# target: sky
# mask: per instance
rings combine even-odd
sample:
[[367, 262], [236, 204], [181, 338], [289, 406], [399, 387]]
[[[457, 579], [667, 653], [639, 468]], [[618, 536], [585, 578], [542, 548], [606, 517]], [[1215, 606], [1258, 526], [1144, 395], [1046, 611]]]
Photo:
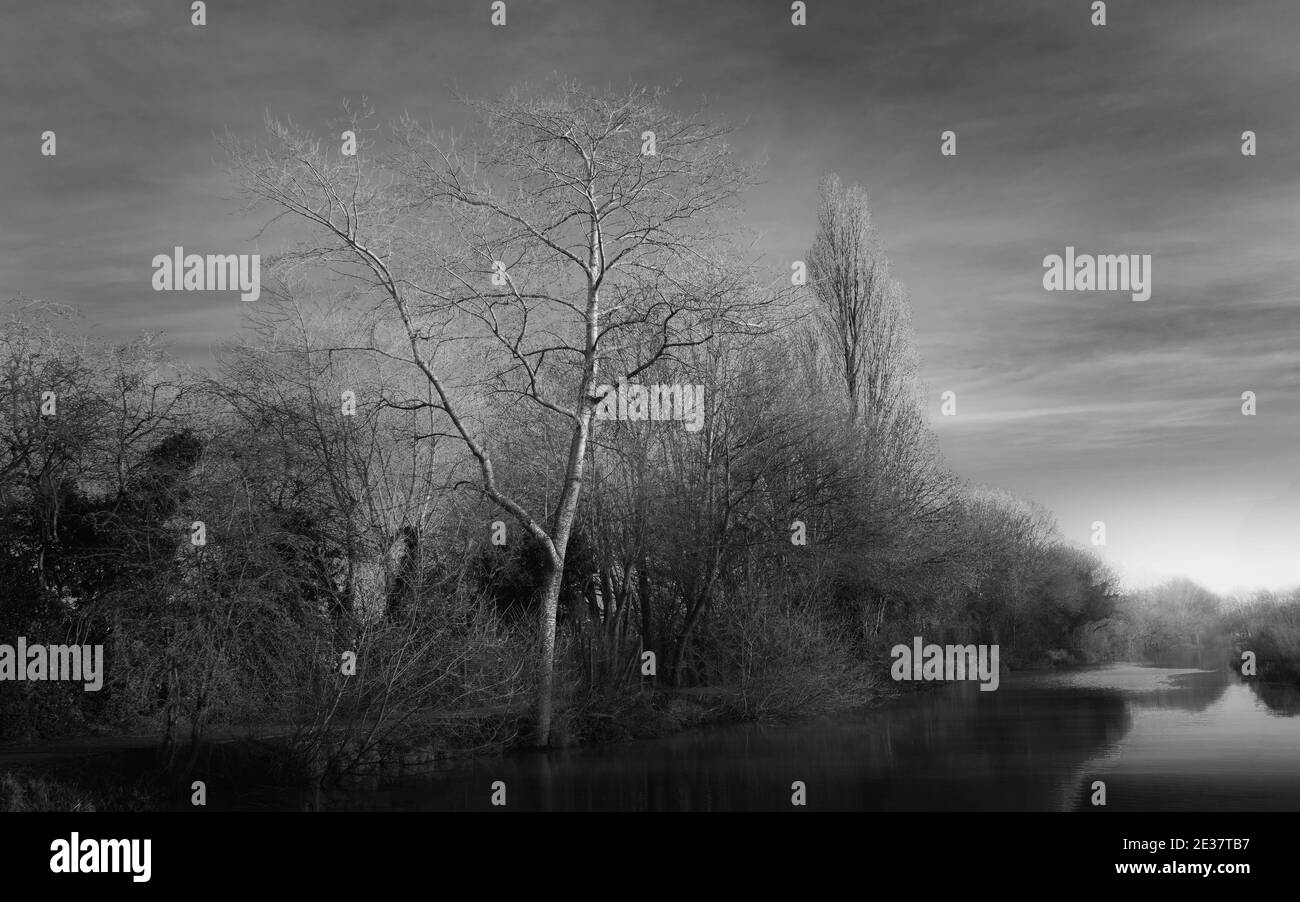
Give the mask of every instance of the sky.
[[[1300, 584], [1300, 362], [1297, 245], [1300, 241], [1299, 5], [1292, 0], [1113, 0], [1104, 27], [1093, 26], [1091, 0], [808, 0], [807, 26], [795, 27], [782, 0], [507, 0], [507, 26], [491, 27], [489, 0], [210, 0], [204, 27], [192, 26], [189, 0], [52, 0], [5, 7], [0, 16], [0, 197], [0, 297], [33, 296], [76, 306], [94, 332], [108, 339], [161, 330], [174, 353], [201, 364], [240, 327], [238, 294], [151, 291], [151, 259], [178, 244], [201, 254], [274, 252], [257, 234], [267, 215], [244, 213], [216, 140], [226, 131], [257, 138], [266, 112], [315, 127], [365, 96], [385, 121], [407, 112], [444, 129], [465, 124], [452, 91], [487, 97], [559, 75], [591, 85], [676, 85], [673, 102], [692, 108], [700, 98], [734, 126], [739, 155], [766, 158], [765, 181], [746, 198], [747, 219], [774, 260], [801, 259], [814, 235], [817, 180], [828, 170], [866, 189], [895, 274], [908, 291], [934, 425], [948, 465], [969, 481], [1014, 491], [1053, 510], [1066, 539], [1090, 546], [1095, 520], [1106, 524], [1106, 546], [1094, 548], [1132, 587], [1183, 574], [1219, 591]], [[1152, 296], [1135, 303], [1127, 292], [1044, 291], [1043, 259], [1069, 246], [1081, 253], [1151, 255]], [[57, 157], [38, 152], [46, 129], [57, 134]], [[940, 154], [941, 132], [955, 131], [957, 155]], [[956, 416], [939, 413], [944, 391], [956, 393]], [[1245, 130], [1257, 134], [1257, 155], [1240, 153]], [[1242, 416], [1244, 391], [1256, 392], [1257, 415]]]

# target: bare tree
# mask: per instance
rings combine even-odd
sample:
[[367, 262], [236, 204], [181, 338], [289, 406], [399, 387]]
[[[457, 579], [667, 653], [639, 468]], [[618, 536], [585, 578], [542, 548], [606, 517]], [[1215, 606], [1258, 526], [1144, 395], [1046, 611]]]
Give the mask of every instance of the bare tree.
[[[419, 371], [431, 392], [408, 399], [407, 406], [438, 411], [444, 432], [458, 440], [478, 465], [473, 487], [519, 521], [546, 552], [547, 566], [541, 596], [536, 741], [549, 742], [557, 604], [568, 543], [578, 507], [599, 382], [612, 352], [654, 336], [646, 356], [625, 371], [607, 373], [606, 382], [634, 377], [676, 350], [705, 342], [719, 329], [753, 327], [756, 301], [710, 248], [720, 238], [719, 216], [752, 178], [753, 168], [735, 164], [722, 127], [668, 110], [660, 93], [639, 88], [596, 94], [566, 83], [550, 94], [515, 93], [499, 102], [468, 102], [481, 124], [470, 151], [406, 118], [393, 129], [395, 153], [377, 160], [367, 142], [354, 158], [332, 152], [291, 124], [270, 123], [270, 147], [233, 146], [236, 169], [250, 194], [311, 224], [324, 242], [301, 250], [292, 263], [315, 263], [359, 279], [389, 314], [364, 344], [368, 350], [398, 358]], [[546, 515], [527, 506], [520, 491], [499, 481], [484, 416], [489, 407], [521, 408], [568, 436]]]
[[891, 275], [889, 262], [873, 223], [866, 192], [860, 186], [844, 187], [836, 175], [827, 175], [820, 184], [817, 233], [809, 255], [810, 286], [822, 349], [832, 362], [829, 368], [846, 395], [849, 421], [859, 430], [863, 440], [862, 479], [868, 502], [864, 506], [863, 544], [869, 548], [875, 609], [868, 629], [877, 633], [883, 624], [890, 594], [907, 594], [925, 580], [924, 571], [943, 555], [938, 549], [925, 550], [941, 532], [940, 519], [957, 504], [958, 488], [941, 461], [927, 420], [912, 334], [910, 308], [903, 289]]

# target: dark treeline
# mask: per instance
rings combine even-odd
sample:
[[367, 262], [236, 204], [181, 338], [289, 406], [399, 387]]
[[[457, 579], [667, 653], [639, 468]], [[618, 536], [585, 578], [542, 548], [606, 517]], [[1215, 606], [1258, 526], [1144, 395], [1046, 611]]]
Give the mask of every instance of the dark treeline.
[[[0, 642], [104, 644], [108, 663], [102, 692], [46, 681], [0, 687], [0, 739], [33, 738], [127, 729], [157, 732], [171, 767], [191, 772], [205, 736], [234, 729], [282, 735], [311, 773], [331, 778], [363, 769], [386, 744], [470, 750], [526, 741], [557, 744], [681, 726], [709, 710], [742, 719], [784, 716], [869, 700], [888, 681], [889, 647], [908, 641], [1000, 643], [1004, 665], [1023, 666], [1147, 652], [1197, 617], [1134, 613], [1096, 558], [1063, 542], [1045, 511], [1011, 496], [966, 485], [942, 465], [929, 426], [904, 293], [891, 273], [862, 191], [825, 179], [806, 260], [769, 268], [746, 255], [738, 199], [756, 171], [733, 160], [722, 129], [707, 114], [676, 115], [651, 91], [596, 94], [568, 85], [475, 105], [482, 128], [455, 142], [403, 120], [379, 143], [361, 118], [343, 124], [361, 136], [356, 156], [275, 121], [261, 143], [229, 142], [233, 173], [254, 202], [297, 223], [294, 251], [264, 264], [262, 297], [248, 308], [248, 327], [209, 374], [177, 365], [151, 336], [118, 346], [80, 337], [69, 312], [48, 303], [13, 301], [0, 328]], [[639, 414], [636, 386], [677, 386], [654, 418]], [[1292, 626], [1251, 638], [1295, 645]]]

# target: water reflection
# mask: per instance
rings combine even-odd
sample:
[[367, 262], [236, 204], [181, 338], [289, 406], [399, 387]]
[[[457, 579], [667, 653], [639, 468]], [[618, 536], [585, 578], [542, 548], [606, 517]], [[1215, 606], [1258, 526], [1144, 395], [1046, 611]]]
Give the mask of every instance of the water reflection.
[[1268, 708], [1270, 713], [1279, 716], [1293, 717], [1300, 713], [1300, 687], [1291, 684], [1271, 683], [1252, 681], [1247, 684], [1259, 700]]
[[1227, 672], [1120, 666], [1005, 677], [998, 692], [982, 693], [971, 683], [912, 694], [886, 706], [789, 725], [714, 727], [661, 739], [606, 747], [518, 755], [459, 767], [433, 777], [380, 790], [335, 796], [329, 806], [370, 809], [491, 810], [491, 784], [498, 779], [507, 783], [508, 810], [692, 810], [791, 810], [792, 783], [803, 781], [810, 810], [877, 811], [908, 810], [1094, 810], [1088, 799], [1094, 779], [1107, 782], [1107, 810], [1300, 809], [1300, 721], [1271, 713], [1296, 714], [1300, 693], [1244, 684]]

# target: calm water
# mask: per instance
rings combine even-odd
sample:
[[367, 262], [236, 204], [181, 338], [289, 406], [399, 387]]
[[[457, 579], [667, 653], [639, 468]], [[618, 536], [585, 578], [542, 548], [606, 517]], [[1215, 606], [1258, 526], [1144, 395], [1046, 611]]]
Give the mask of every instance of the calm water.
[[1300, 810], [1300, 690], [1244, 682], [1225, 672], [1116, 665], [1102, 668], [1004, 675], [999, 691], [981, 693], [970, 683], [909, 695], [887, 705], [790, 725], [713, 727], [653, 741], [516, 756], [458, 767], [415, 783], [333, 798], [329, 806], [360, 809], [491, 810], [491, 783], [506, 782], [508, 810], [790, 810], [791, 782], [806, 783], [809, 810], [1088, 810], [1091, 781], [1106, 782], [1108, 810]]

